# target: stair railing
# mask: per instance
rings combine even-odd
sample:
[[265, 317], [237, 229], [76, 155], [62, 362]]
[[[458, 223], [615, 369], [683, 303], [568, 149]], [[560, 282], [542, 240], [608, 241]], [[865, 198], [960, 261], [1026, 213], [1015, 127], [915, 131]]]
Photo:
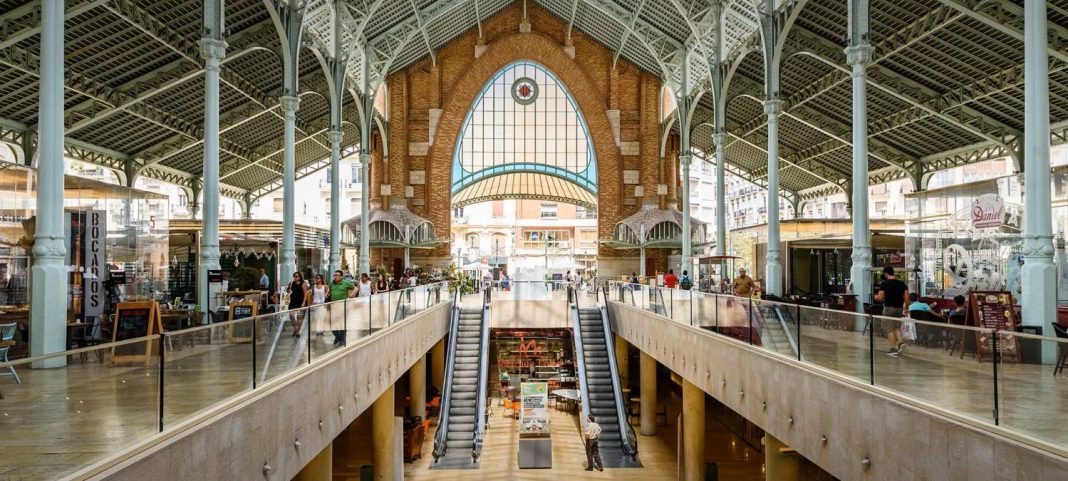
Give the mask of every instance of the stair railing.
[[476, 398], [476, 427], [473, 440], [472, 461], [477, 462], [482, 450], [486, 427], [486, 416], [488, 373], [488, 345], [490, 320], [491, 288], [484, 291], [480, 348], [479, 373]]
[[608, 340], [612, 334], [611, 325], [607, 307], [608, 291], [606, 286], [604, 293], [606, 301], [604, 305], [599, 306], [604, 333], [606, 348], [610, 370], [618, 420], [621, 431], [621, 445], [623, 452], [633, 459], [637, 457], [637, 437], [627, 415], [622, 394], [621, 383], [618, 370], [616, 354], [614, 348], [614, 338]]
[[[579, 307], [577, 295], [572, 296], [571, 311], [574, 334], [573, 338], [574, 342], [577, 372], [579, 379], [581, 414], [580, 425], [584, 425], [590, 414], [589, 406], [588, 381], [584, 356], [584, 350], [581, 329], [581, 324]], [[570, 285], [569, 291], [573, 289]]]
[[449, 340], [447, 351], [446, 372], [445, 386], [442, 395], [441, 409], [438, 414], [439, 418], [438, 430], [435, 435], [434, 446], [432, 453], [435, 461], [445, 454], [447, 449], [448, 416], [454, 376], [457, 340], [459, 332], [459, 325], [461, 305], [461, 295], [462, 287], [457, 283], [453, 304], [452, 318], [450, 323]]

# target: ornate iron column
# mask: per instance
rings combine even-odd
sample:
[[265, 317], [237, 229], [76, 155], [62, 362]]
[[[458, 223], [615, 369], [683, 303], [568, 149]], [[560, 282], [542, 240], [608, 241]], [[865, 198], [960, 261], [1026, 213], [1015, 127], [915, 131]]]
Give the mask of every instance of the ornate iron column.
[[208, 270], [220, 270], [219, 209], [219, 151], [220, 67], [225, 55], [226, 44], [224, 40], [224, 0], [204, 0], [204, 37], [198, 42], [205, 62], [205, 100], [203, 170], [203, 181], [201, 191], [203, 195], [202, 208], [202, 230], [200, 238], [200, 260], [198, 268], [198, 304], [206, 311], [210, 312], [215, 306], [210, 305], [211, 297], [207, 274]]
[[868, 156], [866, 86], [866, 66], [871, 61], [873, 48], [869, 42], [869, 2], [865, 0], [849, 0], [849, 18], [850, 46], [845, 49], [846, 59], [852, 70], [852, 185], [851, 189], [853, 239], [851, 276], [858, 312], [862, 312], [864, 303], [869, 302], [872, 292], [869, 273], [872, 266], [872, 253], [869, 223]]

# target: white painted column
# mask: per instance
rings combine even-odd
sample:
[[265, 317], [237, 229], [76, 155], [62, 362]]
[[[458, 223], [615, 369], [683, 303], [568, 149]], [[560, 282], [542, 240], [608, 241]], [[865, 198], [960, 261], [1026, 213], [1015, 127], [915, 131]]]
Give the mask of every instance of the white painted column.
[[331, 146], [331, 179], [330, 218], [329, 271], [332, 272], [340, 268], [340, 195], [340, 146], [343, 136], [342, 130], [331, 130], [329, 134]]
[[[38, 137], [38, 167], [36, 228], [34, 236], [30, 322], [30, 355], [37, 356], [62, 351], [66, 348], [66, 304], [55, 299], [67, 290], [68, 274], [63, 266], [66, 252], [63, 224], [64, 214], [64, 149], [64, 2], [60, 0], [43, 0], [41, 13], [40, 82]], [[39, 364], [34, 367], [57, 367], [65, 364], [65, 358], [61, 356]]]
[[282, 244], [280, 260], [280, 273], [279, 286], [291, 281], [292, 275], [296, 272], [295, 243], [295, 123], [300, 101], [299, 97], [287, 95], [280, 97], [285, 119], [284, 130], [283, 204], [283, 225]]
[[1048, 331], [1050, 322], [1056, 321], [1056, 268], [1052, 260], [1054, 249], [1052, 241], [1051, 196], [1050, 181], [1048, 47], [1047, 40], [1046, 3], [1035, 0], [1025, 0], [1024, 10], [1025, 24], [1025, 126], [1024, 131], [1025, 195], [1024, 243], [1023, 250], [1025, 261], [1022, 273], [1022, 320], [1024, 325], [1041, 326]]
[[845, 49], [847, 60], [852, 69], [852, 184], [851, 193], [852, 205], [853, 239], [851, 277], [853, 281], [853, 291], [857, 298], [857, 312], [863, 312], [863, 304], [870, 301], [872, 290], [869, 273], [872, 265], [871, 235], [869, 225], [868, 156], [866, 88], [866, 65], [871, 59], [873, 48], [865, 42]]
[[717, 229], [717, 240], [715, 250], [716, 255], [726, 255], [727, 249], [727, 226], [726, 221], [727, 213], [727, 209], [725, 177], [725, 150], [727, 134], [724, 132], [718, 132], [713, 135], [716, 151], [716, 175], [717, 217], [716, 221]]
[[778, 117], [782, 111], [782, 101], [778, 99], [767, 99], [764, 103], [765, 112], [768, 118], [768, 147], [767, 226], [768, 232], [767, 239], [767, 262], [765, 274], [765, 293], [777, 296], [783, 295], [782, 281], [783, 273], [781, 261], [780, 246], [781, 235], [779, 213], [779, 157], [778, 134]]
[[361, 141], [361, 181], [363, 191], [361, 197], [360, 237], [359, 242], [359, 268], [361, 273], [370, 273], [369, 238], [369, 220], [370, 172], [371, 160], [369, 135], [363, 135]]
[[202, 174], [202, 229], [200, 240], [198, 275], [198, 304], [207, 312], [213, 311], [216, 306], [211, 305], [212, 300], [207, 275], [208, 270], [220, 270], [219, 199], [219, 155], [220, 65], [225, 56], [226, 43], [222, 39], [223, 2], [208, 0], [205, 4], [205, 27], [206, 35], [198, 42], [205, 62], [204, 144]]

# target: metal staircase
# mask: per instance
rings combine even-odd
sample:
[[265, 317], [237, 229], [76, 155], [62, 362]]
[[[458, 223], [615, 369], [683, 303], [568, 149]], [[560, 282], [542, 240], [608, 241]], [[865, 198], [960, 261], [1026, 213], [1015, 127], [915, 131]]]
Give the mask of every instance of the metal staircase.
[[435, 436], [433, 468], [477, 468], [485, 430], [486, 391], [488, 326], [488, 302], [482, 308], [460, 307], [457, 301], [452, 322], [445, 386], [438, 430]]
[[625, 412], [610, 327], [607, 321], [607, 311], [602, 307], [579, 308], [577, 299], [573, 297], [572, 312], [576, 358], [578, 366], [581, 396], [583, 400], [582, 409], [582, 422], [584, 426], [587, 414], [592, 414], [602, 429], [599, 447], [603, 462], [605, 467], [641, 467], [637, 457], [637, 441]]

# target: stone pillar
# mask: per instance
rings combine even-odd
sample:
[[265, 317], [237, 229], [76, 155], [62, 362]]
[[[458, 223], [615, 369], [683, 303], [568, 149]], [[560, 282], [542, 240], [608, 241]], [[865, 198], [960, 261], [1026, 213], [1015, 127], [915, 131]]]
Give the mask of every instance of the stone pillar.
[[309, 462], [296, 476], [293, 481], [332, 481], [333, 444], [329, 443], [326, 447]]
[[295, 244], [295, 132], [296, 113], [299, 108], [300, 98], [294, 95], [286, 95], [281, 97], [281, 101], [285, 119], [284, 126], [284, 157], [283, 180], [283, 229], [280, 262], [280, 285], [289, 282], [296, 271]]
[[[718, 132], [713, 135], [716, 151], [716, 211], [717, 217], [716, 224], [717, 228], [715, 253], [718, 255], [726, 255], [727, 251], [727, 226], [726, 221], [727, 215], [727, 209], [725, 175], [725, 151], [727, 135], [725, 132]], [[721, 276], [725, 274], [733, 275], [733, 273], [720, 273]]]
[[1034, 0], [1024, 0], [1025, 32], [1025, 120], [1024, 133], [1025, 185], [1024, 252], [1025, 262], [1022, 272], [1022, 320], [1024, 325], [1041, 326], [1049, 330], [1049, 323], [1056, 319], [1056, 268], [1052, 261], [1053, 254], [1050, 181], [1048, 47], [1047, 40], [1046, 3]]
[[783, 274], [780, 250], [781, 238], [779, 204], [779, 170], [778, 117], [782, 110], [782, 101], [776, 98], [770, 98], [765, 101], [764, 106], [768, 124], [768, 160], [767, 231], [767, 261], [764, 290], [767, 294], [781, 296], [783, 292], [782, 286]]
[[656, 435], [658, 430], [656, 419], [657, 397], [657, 361], [651, 356], [642, 350], [640, 361], [640, 387], [641, 391], [640, 402], [640, 433], [643, 435]]
[[395, 389], [392, 384], [374, 403], [372, 407], [373, 468], [375, 481], [394, 481], [394, 450], [401, 447], [394, 444], [395, 418], [394, 403]]
[[[616, 335], [615, 338], [615, 351], [621, 388], [629, 388], [629, 359], [628, 354], [629, 344], [622, 336]], [[624, 403], [629, 400], [624, 399]]]
[[784, 453], [783, 449], [787, 447], [784, 443], [766, 432], [765, 431], [764, 442], [765, 472], [767, 481], [797, 481], [801, 479], [800, 465], [800, 461], [797, 456], [788, 452]]
[[[852, 70], [852, 183], [851, 194], [853, 230], [853, 241], [851, 277], [853, 281], [853, 292], [857, 297], [857, 312], [863, 312], [863, 305], [871, 299], [872, 289], [869, 272], [872, 265], [871, 233], [869, 227], [868, 152], [868, 126], [866, 96], [866, 64], [871, 61], [873, 48], [868, 42], [868, 2], [861, 0], [851, 0], [849, 18], [851, 37], [851, 46], [845, 49], [846, 58]], [[858, 317], [859, 329], [863, 330], [863, 319]], [[906, 280], [910, 277], [905, 273]]]
[[331, 147], [331, 179], [330, 218], [329, 269], [330, 273], [340, 268], [340, 246], [339, 242], [340, 236], [340, 179], [341, 175], [340, 168], [340, 144], [344, 134], [341, 130], [331, 130], [329, 134]]
[[411, 416], [417, 416], [426, 419], [426, 358], [425, 354], [413, 364], [409, 370], [410, 399], [411, 407], [410, 412]]
[[[57, 294], [67, 292], [68, 274], [64, 268], [66, 251], [63, 225], [64, 213], [64, 82], [64, 2], [60, 0], [43, 0], [41, 14], [40, 81], [38, 147], [37, 218], [34, 238], [30, 322], [30, 356], [37, 356], [62, 351], [66, 348], [66, 306], [64, 302], [55, 302]], [[41, 363], [34, 367], [57, 367], [65, 364], [65, 357], [59, 357]]]
[[198, 276], [198, 302], [204, 311], [213, 311], [215, 306], [211, 305], [211, 294], [206, 271], [220, 269], [219, 231], [218, 204], [220, 195], [219, 190], [219, 170], [220, 146], [219, 142], [220, 80], [220, 65], [225, 56], [226, 43], [223, 39], [223, 0], [206, 0], [204, 4], [204, 36], [199, 42], [201, 54], [205, 61], [205, 85], [204, 134], [202, 175], [203, 179], [200, 191], [204, 196], [201, 202], [202, 212], [202, 233], [200, 237]]
[[703, 481], [705, 472], [704, 452], [705, 440], [705, 392], [689, 381], [683, 380], [683, 457], [683, 480], [688, 481]]
[[437, 388], [439, 393], [444, 393], [444, 388], [446, 353], [446, 349], [445, 338], [441, 338], [432, 348], [431, 353], [432, 383]]

